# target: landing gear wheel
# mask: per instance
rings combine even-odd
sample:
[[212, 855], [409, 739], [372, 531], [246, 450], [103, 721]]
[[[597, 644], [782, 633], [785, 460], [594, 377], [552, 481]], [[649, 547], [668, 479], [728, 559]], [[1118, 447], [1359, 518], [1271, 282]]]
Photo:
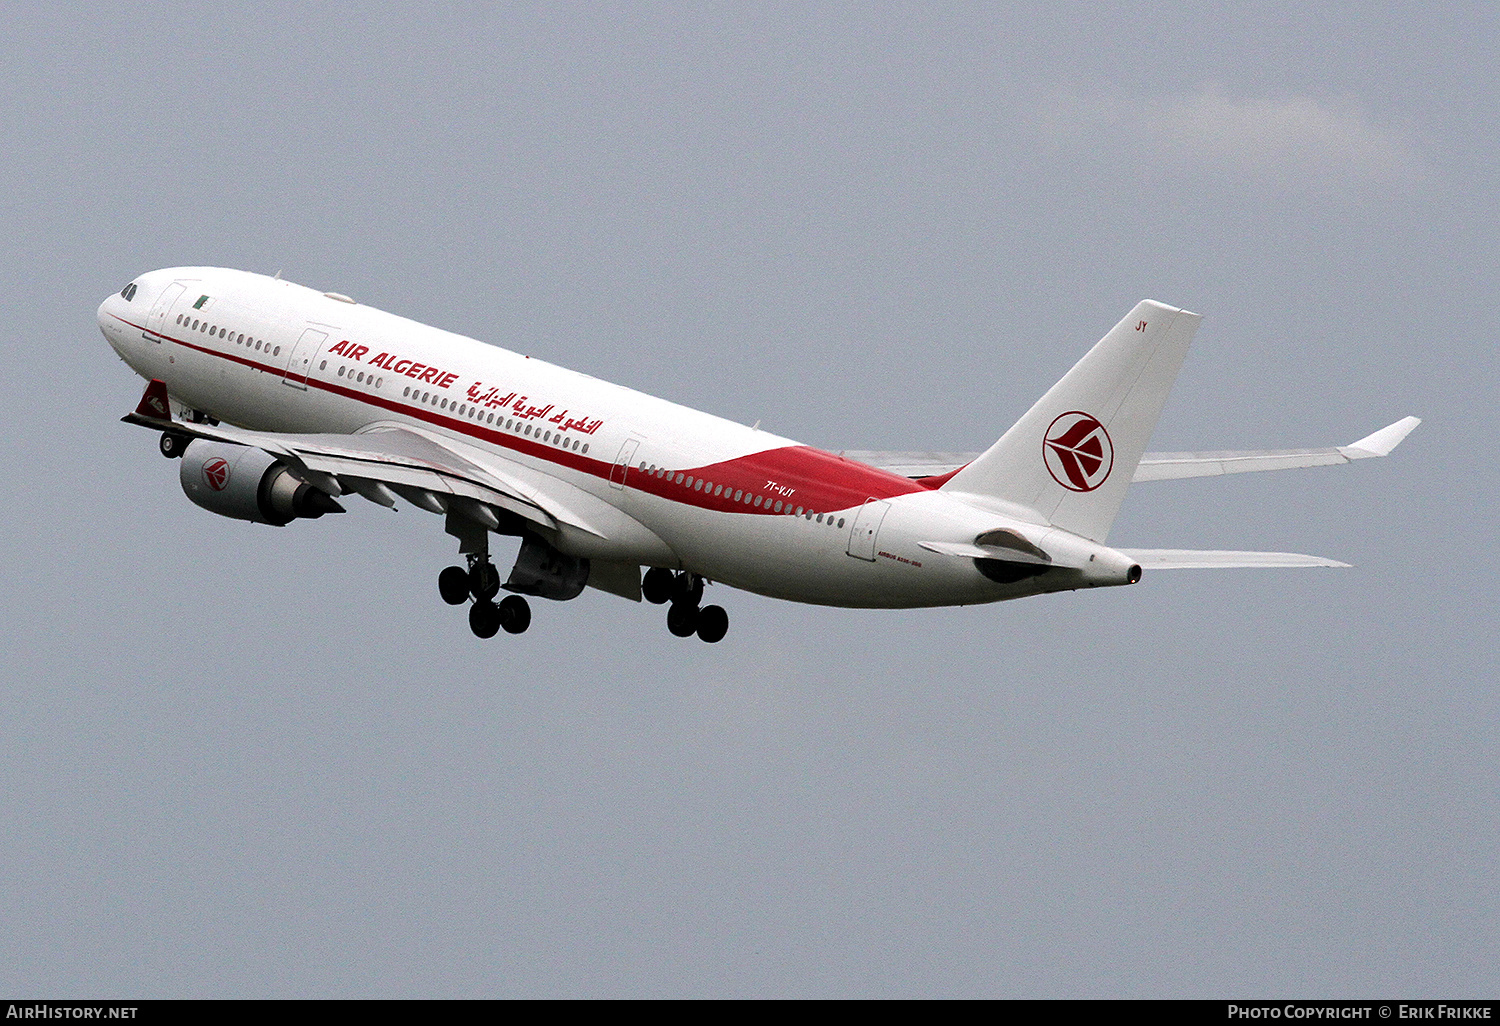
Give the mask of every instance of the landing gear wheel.
[[491, 601], [478, 601], [472, 605], [469, 612], [469, 621], [471, 629], [475, 635], [481, 638], [491, 638], [499, 631], [502, 621], [502, 613]]
[[721, 606], [711, 605], [703, 608], [699, 611], [697, 616], [696, 633], [701, 640], [708, 643], [715, 643], [721, 640], [727, 632], [729, 620], [726, 612]]
[[498, 571], [490, 562], [475, 562], [467, 574], [467, 590], [472, 593], [477, 601], [487, 601], [493, 599], [500, 589], [500, 581]]
[[441, 571], [438, 580], [440, 595], [447, 604], [458, 605], [466, 601], [469, 595], [469, 574], [464, 568], [456, 566], [450, 566]]
[[667, 625], [670, 632], [675, 636], [684, 638], [692, 636], [695, 632], [699, 616], [699, 612], [695, 605], [679, 602], [670, 605], [667, 617]]
[[163, 432], [159, 441], [159, 449], [162, 455], [170, 460], [181, 457], [187, 446], [189, 440], [182, 435], [171, 432]]
[[642, 593], [647, 602], [658, 605], [666, 603], [672, 597], [674, 581], [673, 574], [667, 569], [656, 567], [648, 570], [644, 576], [642, 583]]
[[511, 595], [502, 600], [499, 606], [499, 621], [507, 633], [514, 634], [521, 634], [528, 628], [531, 621], [531, 614], [529, 605], [523, 597], [516, 595]]

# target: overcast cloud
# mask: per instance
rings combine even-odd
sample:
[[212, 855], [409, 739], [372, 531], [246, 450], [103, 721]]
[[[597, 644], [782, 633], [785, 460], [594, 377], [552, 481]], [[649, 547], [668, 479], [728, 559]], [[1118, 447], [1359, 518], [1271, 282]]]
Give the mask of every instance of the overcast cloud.
[[1406, 183], [1422, 174], [1427, 163], [1406, 132], [1377, 124], [1352, 95], [1323, 99], [1305, 95], [1231, 96], [1217, 83], [1181, 94], [1144, 96], [1106, 89], [1089, 92], [1066, 90], [1048, 95], [1038, 119], [1047, 132], [1075, 146], [1099, 145], [1144, 147], [1153, 163], [1167, 162], [1188, 170], [1238, 177], [1269, 179], [1289, 188], [1325, 187], [1330, 175], [1340, 182]]

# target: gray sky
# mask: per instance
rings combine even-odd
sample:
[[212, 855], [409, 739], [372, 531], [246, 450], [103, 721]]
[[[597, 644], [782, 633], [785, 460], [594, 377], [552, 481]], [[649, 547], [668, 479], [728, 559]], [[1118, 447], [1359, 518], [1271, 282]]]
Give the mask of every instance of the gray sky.
[[[1227, 5], [821, 5], [273, 6], [229, 21], [192, 6], [13, 4], [0, 11], [8, 72], [0, 86], [0, 204], [8, 285], [1, 551], [7, 567], [0, 668], [0, 993], [77, 996], [885, 995], [890, 996], [1495, 995], [1500, 961], [1495, 624], [1497, 242], [1496, 9]], [[659, 610], [591, 591], [570, 604], [537, 602], [531, 632], [481, 643], [437, 596], [434, 576], [454, 555], [437, 517], [359, 504], [347, 516], [276, 530], [216, 518], [188, 503], [150, 434], [118, 423], [142, 387], [103, 343], [92, 318], [99, 300], [145, 269], [197, 262], [271, 272], [829, 448], [979, 448], [989, 443], [1141, 297], [1188, 307], [1207, 316], [1152, 443], [1153, 450], [1342, 444], [1409, 413], [1426, 421], [1392, 458], [1335, 469], [1137, 486], [1111, 538], [1117, 545], [1286, 549], [1344, 558], [1353, 571], [1155, 572], [1135, 588], [965, 609], [878, 613], [792, 606], [720, 588], [733, 626], [717, 647], [671, 638]]]

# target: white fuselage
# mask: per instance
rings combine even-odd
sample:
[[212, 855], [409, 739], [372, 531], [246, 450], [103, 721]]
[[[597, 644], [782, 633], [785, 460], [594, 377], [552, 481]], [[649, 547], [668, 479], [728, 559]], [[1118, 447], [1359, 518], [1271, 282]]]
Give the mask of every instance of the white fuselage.
[[255, 431], [339, 435], [395, 424], [426, 432], [478, 462], [494, 461], [603, 528], [593, 533], [565, 529], [549, 540], [569, 555], [693, 571], [717, 582], [780, 598], [840, 606], [907, 607], [989, 602], [1043, 592], [1118, 582], [1067, 571], [1004, 585], [981, 575], [973, 559], [929, 550], [921, 542], [969, 543], [982, 532], [1008, 527], [1045, 546], [1088, 544], [1030, 513], [976, 496], [950, 493], [786, 439], [453, 333], [263, 275], [220, 268], [171, 268], [138, 277], [131, 300], [115, 294], [99, 307], [100, 328], [115, 351], [143, 378], [162, 380], [175, 401], [219, 420]]

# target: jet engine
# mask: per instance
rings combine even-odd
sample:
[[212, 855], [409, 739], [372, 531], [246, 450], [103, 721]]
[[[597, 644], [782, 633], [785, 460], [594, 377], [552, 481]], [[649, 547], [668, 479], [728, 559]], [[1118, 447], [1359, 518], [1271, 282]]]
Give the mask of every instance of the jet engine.
[[195, 438], [186, 448], [180, 461], [180, 482], [188, 498], [199, 506], [222, 516], [282, 527], [297, 518], [317, 518], [326, 513], [345, 512], [332, 497], [297, 478], [286, 464], [259, 448]]

